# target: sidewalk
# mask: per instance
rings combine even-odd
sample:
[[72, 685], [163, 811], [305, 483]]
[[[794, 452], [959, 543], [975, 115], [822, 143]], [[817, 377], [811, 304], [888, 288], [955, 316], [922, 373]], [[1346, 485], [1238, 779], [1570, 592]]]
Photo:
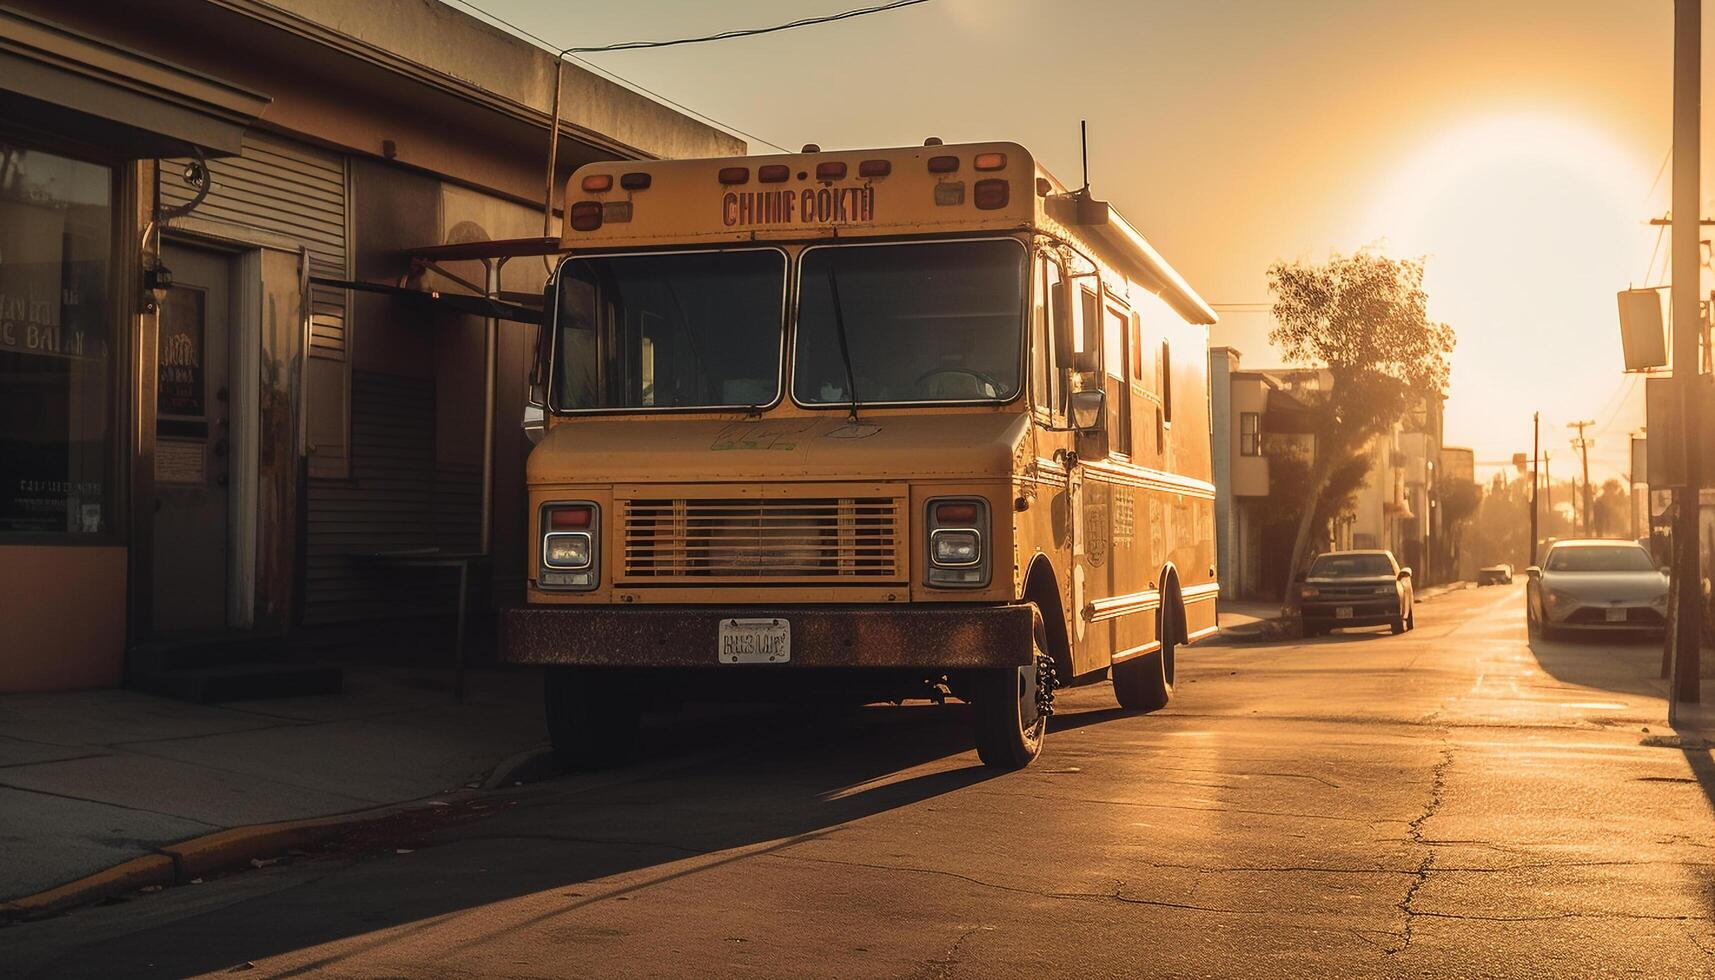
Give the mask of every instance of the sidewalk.
[[0, 696], [0, 902], [11, 901], [150, 854], [167, 845], [234, 827], [348, 813], [412, 801], [480, 783], [498, 763], [545, 742], [538, 673], [473, 671], [463, 705], [452, 702], [445, 671], [348, 667], [343, 694], [202, 706], [121, 690]]
[[[1230, 600], [1224, 597], [1217, 600], [1217, 622], [1222, 634], [1235, 641], [1253, 641], [1288, 638], [1286, 631], [1290, 629], [1295, 637], [1297, 627], [1281, 615], [1280, 602]], [[1441, 585], [1429, 586], [1416, 593], [1416, 602], [1429, 602], [1447, 593], [1474, 587], [1472, 582], [1460, 581]]]

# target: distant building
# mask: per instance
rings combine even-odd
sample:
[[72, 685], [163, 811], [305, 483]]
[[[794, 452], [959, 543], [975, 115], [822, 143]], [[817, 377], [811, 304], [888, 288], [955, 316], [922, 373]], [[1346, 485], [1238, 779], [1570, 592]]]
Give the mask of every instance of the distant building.
[[[444, 663], [447, 630], [424, 628], [455, 606], [455, 574], [363, 561], [373, 552], [436, 548], [471, 553], [482, 537], [484, 414], [493, 409], [491, 559], [474, 567], [479, 609], [520, 590], [524, 566], [521, 422], [534, 330], [508, 322], [498, 333], [494, 391], [487, 391], [485, 320], [310, 281], [366, 280], [481, 295], [491, 285], [475, 260], [412, 267], [405, 251], [444, 243], [540, 236], [555, 57], [444, 4], [422, 0], [157, 0], [146, 5], [76, 0], [14, 0], [0, 12], [0, 616], [5, 632], [0, 691], [118, 685], [127, 672], [127, 652], [212, 641], [384, 637]], [[555, 185], [589, 160], [733, 155], [742, 141], [568, 63]], [[547, 265], [534, 257], [507, 262], [495, 281], [502, 300], [538, 305]]]
[[1278, 542], [1266, 541], [1263, 507], [1274, 488], [1270, 471], [1270, 455], [1290, 444], [1299, 444], [1306, 459], [1313, 457], [1314, 441], [1302, 419], [1303, 405], [1284, 390], [1281, 382], [1269, 372], [1240, 370], [1241, 353], [1230, 346], [1210, 349], [1211, 396], [1215, 401], [1212, 434], [1215, 465], [1218, 572], [1223, 596], [1249, 600], [1279, 600], [1286, 576]]
[[[1212, 397], [1219, 399], [1214, 436], [1217, 491], [1216, 519], [1223, 594], [1239, 598], [1279, 599], [1290, 572], [1291, 536], [1264, 528], [1263, 501], [1277, 489], [1270, 477], [1269, 455], [1295, 444], [1306, 460], [1314, 459], [1315, 441], [1305, 402], [1332, 384], [1332, 374], [1324, 368], [1239, 369], [1240, 353], [1228, 346], [1211, 349]], [[1437, 581], [1452, 573], [1432, 566], [1440, 531], [1437, 490], [1441, 457], [1441, 401], [1420, 405], [1370, 444], [1368, 472], [1350, 507], [1332, 519], [1326, 538], [1311, 541], [1313, 550], [1373, 548], [1391, 549], [1403, 564], [1412, 565], [1421, 582]]]

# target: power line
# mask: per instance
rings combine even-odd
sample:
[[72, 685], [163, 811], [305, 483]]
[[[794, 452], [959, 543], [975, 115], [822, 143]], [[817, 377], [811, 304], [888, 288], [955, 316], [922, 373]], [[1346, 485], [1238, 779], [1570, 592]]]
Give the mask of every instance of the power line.
[[660, 48], [755, 36], [829, 23], [897, 9], [928, 2], [928, 0], [893, 0], [887, 3], [864, 8], [856, 8], [833, 14], [804, 18], [787, 23], [761, 28], [735, 29], [708, 35], [668, 40], [621, 42], [602, 46], [567, 48], [564, 53], [595, 53]]
[[[588, 69], [633, 90], [649, 96], [722, 129], [735, 133], [748, 139], [783, 152], [792, 152], [784, 146], [739, 128], [663, 95], [629, 79], [581, 58], [571, 57], [569, 59]], [[559, 48], [550, 41], [478, 6], [468, 0], [448, 0], [487, 20], [504, 27], [521, 37], [534, 42], [551, 52], [559, 52]]]

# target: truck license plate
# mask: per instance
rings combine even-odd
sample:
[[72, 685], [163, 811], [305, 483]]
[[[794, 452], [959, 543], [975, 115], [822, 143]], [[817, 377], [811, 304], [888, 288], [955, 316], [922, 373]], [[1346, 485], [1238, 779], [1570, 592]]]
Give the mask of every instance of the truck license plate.
[[785, 663], [790, 661], [790, 625], [788, 620], [768, 618], [746, 619], [729, 618], [720, 621], [718, 632], [718, 658], [721, 663]]
[[1627, 621], [1627, 609], [1623, 608], [1610, 608], [1605, 610], [1606, 616], [1606, 621], [1611, 623], [1616, 622], [1623, 622]]
[[1336, 619], [1348, 619], [1353, 618], [1354, 612], [1354, 608], [1349, 606], [1336, 607], [1335, 614]]

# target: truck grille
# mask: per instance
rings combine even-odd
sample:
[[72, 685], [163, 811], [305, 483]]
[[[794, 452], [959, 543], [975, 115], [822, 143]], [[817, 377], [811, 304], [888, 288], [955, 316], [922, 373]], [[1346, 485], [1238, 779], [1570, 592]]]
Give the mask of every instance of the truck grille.
[[848, 488], [815, 488], [821, 492], [806, 496], [712, 495], [615, 497], [620, 519], [622, 557], [617, 580], [637, 584], [741, 582], [825, 582], [876, 583], [906, 579], [904, 514], [909, 497], [903, 488], [865, 486], [861, 495]]

